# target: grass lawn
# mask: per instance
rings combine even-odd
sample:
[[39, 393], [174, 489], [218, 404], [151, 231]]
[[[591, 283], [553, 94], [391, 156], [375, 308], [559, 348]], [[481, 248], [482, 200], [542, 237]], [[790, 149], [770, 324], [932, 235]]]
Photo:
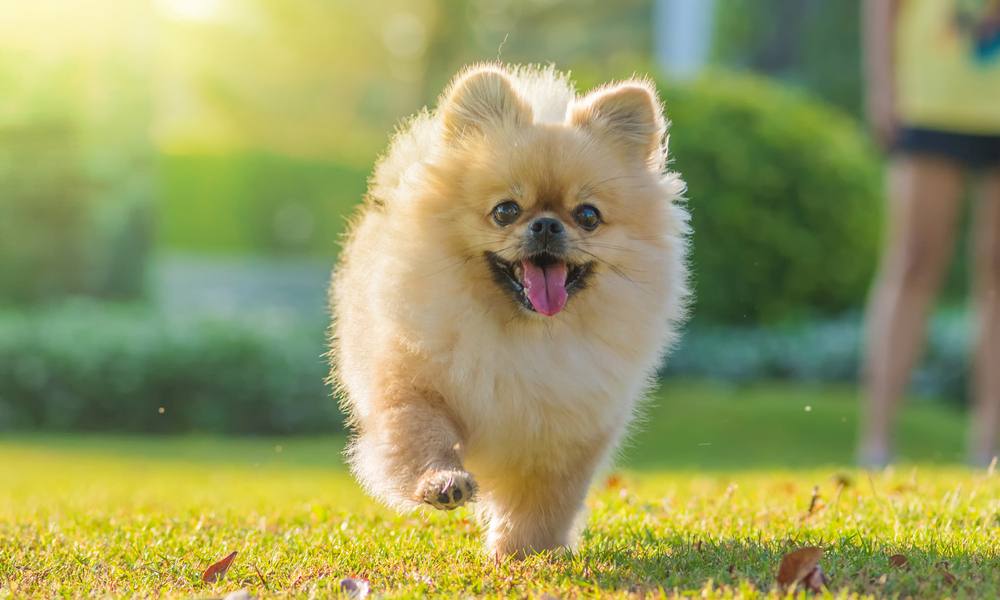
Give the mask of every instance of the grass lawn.
[[[958, 467], [965, 423], [959, 413], [927, 404], [911, 406], [901, 427], [903, 465], [871, 475], [845, 467], [850, 460], [856, 411], [851, 390], [768, 385], [744, 390], [673, 382], [658, 394], [643, 429], [624, 452], [622, 474], [599, 482], [589, 499], [588, 526], [577, 554], [494, 565], [482, 555], [480, 534], [470, 512], [394, 514], [369, 501], [341, 466], [338, 454], [343, 438], [271, 439], [166, 438], [107, 436], [5, 436], [0, 441], [0, 597], [117, 596], [219, 597], [241, 588], [256, 596], [326, 597], [338, 593], [342, 577], [367, 577], [375, 597], [527, 596], [582, 597], [640, 595], [658, 590], [701, 597], [781, 597], [773, 581], [782, 555], [798, 546], [819, 545], [826, 551], [821, 561], [831, 596], [1000, 597], [1000, 475]], [[239, 552], [225, 578], [214, 584], [201, 583], [201, 571], [233, 550]], [[905, 567], [890, 567], [889, 557], [900, 552], [909, 560]]]

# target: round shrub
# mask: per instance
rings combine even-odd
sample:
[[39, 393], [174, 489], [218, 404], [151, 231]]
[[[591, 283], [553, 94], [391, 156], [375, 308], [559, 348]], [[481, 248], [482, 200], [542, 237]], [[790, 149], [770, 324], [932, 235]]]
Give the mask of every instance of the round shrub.
[[837, 314], [861, 305], [875, 267], [882, 208], [879, 160], [852, 119], [793, 90], [754, 77], [714, 73], [693, 82], [661, 84], [661, 91], [672, 125], [669, 142], [673, 168], [681, 172], [688, 185], [687, 197], [693, 226], [692, 273], [696, 294], [693, 314], [697, 320], [731, 323], [771, 323], [809, 316]]
[[78, 300], [25, 311], [0, 311], [0, 432], [11, 430], [254, 433], [278, 434], [338, 431], [341, 413], [324, 385], [327, 369], [322, 325], [247, 314], [245, 319], [218, 320], [194, 317], [175, 320], [148, 309]]

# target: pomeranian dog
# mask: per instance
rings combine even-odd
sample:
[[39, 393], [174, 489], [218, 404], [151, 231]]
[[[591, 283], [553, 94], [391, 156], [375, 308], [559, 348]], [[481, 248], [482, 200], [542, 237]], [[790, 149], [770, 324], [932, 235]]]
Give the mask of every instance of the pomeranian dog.
[[399, 509], [424, 504], [446, 511], [472, 501], [487, 531], [488, 549], [497, 558], [573, 546], [588, 485], [621, 439], [682, 318], [687, 291], [685, 265], [687, 214], [679, 201], [685, 187], [677, 174], [666, 172], [666, 124], [654, 86], [647, 80], [627, 80], [578, 96], [568, 78], [552, 69], [486, 64], [465, 69], [451, 83], [433, 111], [424, 111], [400, 129], [374, 171], [365, 201], [353, 223], [331, 285], [333, 377], [355, 434], [347, 452], [353, 472], [370, 494]]

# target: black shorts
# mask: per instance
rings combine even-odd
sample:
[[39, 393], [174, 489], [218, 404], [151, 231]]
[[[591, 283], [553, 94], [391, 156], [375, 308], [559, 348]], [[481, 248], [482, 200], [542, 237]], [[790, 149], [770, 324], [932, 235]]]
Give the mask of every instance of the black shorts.
[[931, 155], [951, 159], [968, 167], [978, 169], [985, 168], [1000, 167], [1000, 135], [977, 135], [912, 127], [902, 127], [893, 146], [893, 153]]

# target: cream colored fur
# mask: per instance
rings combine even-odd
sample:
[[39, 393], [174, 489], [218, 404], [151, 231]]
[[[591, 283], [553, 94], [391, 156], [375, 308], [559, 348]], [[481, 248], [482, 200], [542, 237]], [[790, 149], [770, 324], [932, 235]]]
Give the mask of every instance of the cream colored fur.
[[[423, 502], [445, 509], [464, 503], [472, 492], [488, 534], [488, 548], [498, 557], [573, 545], [576, 523], [590, 482], [621, 439], [681, 319], [687, 294], [685, 264], [686, 212], [678, 202], [684, 185], [677, 175], [666, 171], [665, 122], [653, 87], [645, 80], [626, 81], [579, 97], [565, 76], [551, 70], [493, 64], [473, 66], [457, 76], [434, 111], [420, 114], [400, 130], [376, 168], [365, 203], [353, 223], [331, 290], [334, 376], [355, 434], [348, 456], [354, 472], [367, 491], [393, 507], [408, 508]], [[570, 229], [573, 260], [596, 262], [589, 286], [571, 297], [563, 311], [549, 318], [525, 310], [493, 281], [483, 255], [488, 249], [508, 260], [517, 260], [517, 243], [529, 218], [541, 214], [556, 216]], [[571, 210], [584, 200], [600, 208], [606, 222], [591, 234], [572, 225]], [[512, 198], [523, 206], [526, 218], [503, 229], [489, 218], [493, 205]]]

